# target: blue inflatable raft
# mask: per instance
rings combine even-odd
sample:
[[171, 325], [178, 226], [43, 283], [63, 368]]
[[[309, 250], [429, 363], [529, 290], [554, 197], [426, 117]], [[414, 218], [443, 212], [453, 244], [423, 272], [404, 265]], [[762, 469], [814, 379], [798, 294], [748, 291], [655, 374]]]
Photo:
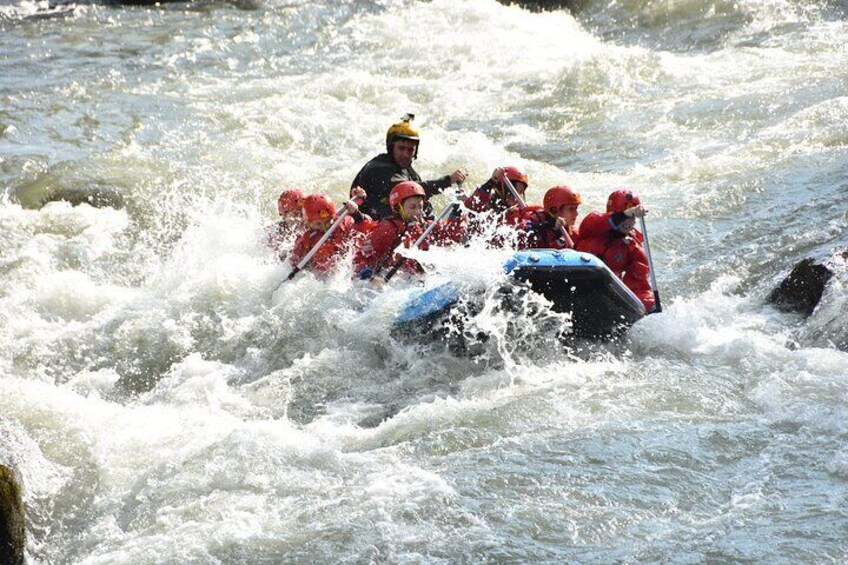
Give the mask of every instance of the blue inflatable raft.
[[[571, 313], [571, 328], [568, 334], [578, 338], [603, 339], [619, 334], [645, 315], [643, 304], [600, 259], [591, 254], [569, 250], [556, 250], [538, 249], [516, 253], [503, 265], [511, 284], [522, 284], [533, 291], [544, 295], [555, 312]], [[467, 296], [452, 282], [429, 289], [419, 291], [411, 296], [397, 316], [393, 329], [393, 336], [425, 341], [444, 336], [444, 321], [457, 316], [456, 308], [461, 301], [473, 301], [473, 297]]]

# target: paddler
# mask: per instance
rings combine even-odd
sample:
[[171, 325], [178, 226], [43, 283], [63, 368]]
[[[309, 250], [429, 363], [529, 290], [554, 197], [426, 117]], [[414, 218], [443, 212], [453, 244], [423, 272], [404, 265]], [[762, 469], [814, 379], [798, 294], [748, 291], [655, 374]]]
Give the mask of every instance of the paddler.
[[[419, 183], [412, 181], [404, 181], [394, 186], [389, 195], [389, 205], [392, 213], [391, 217], [380, 220], [367, 235], [354, 257], [354, 271], [359, 278], [372, 281], [373, 286], [380, 287], [385, 281], [380, 274], [391, 268], [401, 257], [393, 252], [400, 244], [407, 248], [420, 237], [434, 220], [425, 220], [423, 216], [426, 199], [426, 191]], [[451, 242], [459, 242], [464, 235], [464, 222], [457, 216], [436, 224], [431, 232], [419, 246], [420, 249], [426, 250], [430, 244], [445, 245]], [[417, 261], [409, 260], [402, 263], [402, 272], [414, 275], [423, 274], [424, 270]]]
[[551, 188], [545, 193], [543, 200], [544, 210], [536, 213], [535, 217], [530, 223], [530, 232], [529, 247], [534, 248], [563, 249], [574, 249], [579, 237], [576, 221], [578, 217], [578, 207], [582, 201], [580, 194], [567, 185], [559, 185]]
[[614, 191], [609, 195], [606, 206], [606, 214], [594, 211], [585, 217], [580, 226], [580, 236], [576, 250], [592, 253], [602, 259], [606, 264], [642, 302], [647, 312], [653, 311], [655, 304], [655, 297], [649, 280], [650, 272], [649, 261], [642, 245], [643, 235], [635, 228], [636, 218], [643, 218], [649, 212], [641, 203], [640, 197], [631, 190], [621, 189]]
[[[317, 274], [325, 275], [335, 267], [340, 257], [344, 256], [350, 249], [357, 246], [360, 238], [376, 224], [370, 217], [360, 212], [358, 204], [365, 198], [366, 192], [357, 186], [353, 191], [354, 199], [346, 201], [343, 205], [348, 212], [334, 232], [319, 247], [305, 268]], [[291, 256], [291, 265], [295, 266], [316, 246], [333, 223], [337, 213], [337, 207], [326, 194], [316, 193], [304, 197], [302, 203], [304, 232], [296, 241]]]
[[[488, 244], [493, 247], [513, 247], [517, 249], [525, 249], [529, 243], [529, 233], [532, 222], [538, 220], [538, 213], [543, 211], [543, 207], [536, 205], [526, 205], [525, 196], [529, 183], [528, 177], [522, 169], [512, 166], [495, 169], [490, 179], [476, 189], [465, 202], [465, 208], [473, 212], [469, 220], [469, 232], [473, 235], [485, 235], [488, 239]], [[515, 190], [510, 190], [509, 185]]]

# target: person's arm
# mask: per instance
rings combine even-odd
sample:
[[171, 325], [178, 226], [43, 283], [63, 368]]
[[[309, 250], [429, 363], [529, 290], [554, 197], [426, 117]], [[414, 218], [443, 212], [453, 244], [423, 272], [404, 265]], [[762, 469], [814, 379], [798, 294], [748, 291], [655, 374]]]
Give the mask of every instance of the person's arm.
[[375, 221], [369, 215], [360, 213], [353, 217], [354, 223], [354, 229], [359, 232], [363, 234], [367, 234], [373, 230], [377, 226], [379, 222]]
[[445, 189], [452, 185], [450, 174], [435, 180], [422, 181], [420, 183], [424, 190], [428, 198], [440, 194]]
[[491, 200], [491, 191], [495, 183], [491, 178], [483, 184], [476, 188], [474, 192], [467, 198], [464, 204], [466, 208], [475, 212], [481, 212], [489, 209]]
[[617, 231], [622, 222], [623, 222], [629, 218], [639, 218], [643, 217], [647, 214], [647, 210], [643, 205], [638, 205], [627, 209], [622, 212], [616, 212], [610, 215], [610, 219], [609, 222], [613, 229]]
[[533, 214], [528, 217], [525, 223], [525, 229], [530, 232], [536, 234], [555, 229], [556, 223], [556, 219], [548, 214]]
[[439, 194], [447, 188], [454, 184], [464, 182], [466, 175], [462, 170], [457, 170], [449, 174], [434, 180], [418, 181], [423, 187], [428, 198]]
[[352, 221], [356, 223], [361, 223], [363, 220], [363, 215], [359, 208], [359, 206], [363, 204], [367, 196], [367, 195], [364, 189], [357, 185], [352, 188], [350, 192], [350, 199], [346, 201], [342, 204], [347, 210]]

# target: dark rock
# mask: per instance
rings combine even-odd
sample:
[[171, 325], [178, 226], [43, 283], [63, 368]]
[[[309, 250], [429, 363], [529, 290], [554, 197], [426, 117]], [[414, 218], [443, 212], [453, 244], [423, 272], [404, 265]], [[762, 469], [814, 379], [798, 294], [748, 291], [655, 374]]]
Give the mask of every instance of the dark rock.
[[582, 9], [588, 0], [497, 0], [504, 5], [516, 5], [533, 12], [539, 12], [566, 9], [576, 13]]
[[70, 203], [71, 205], [76, 206], [84, 203], [96, 208], [100, 208], [109, 207], [119, 209], [124, 207], [124, 200], [121, 194], [113, 189], [95, 188], [70, 189], [58, 190], [49, 197], [48, 201], [65, 201]]
[[97, 182], [88, 183], [84, 184], [67, 173], [64, 168], [58, 167], [56, 172], [46, 172], [12, 190], [12, 194], [22, 207], [29, 209], [38, 209], [50, 202], [59, 201], [64, 201], [76, 206], [84, 203], [96, 208], [112, 207], [119, 210], [125, 206], [125, 201], [121, 193], [113, 187]]
[[201, 9], [213, 7], [217, 4], [223, 4], [244, 10], [257, 10], [262, 6], [258, 0], [109, 0], [109, 3], [120, 5], [150, 7], [159, 7], [168, 4], [184, 5], [193, 9]]
[[25, 539], [24, 510], [21, 481], [13, 468], [5, 465], [0, 464], [0, 565], [23, 565], [24, 561]]
[[773, 304], [779, 309], [786, 312], [794, 312], [809, 316], [814, 310], [821, 299], [828, 281], [834, 276], [833, 262], [836, 258], [844, 261], [848, 256], [848, 249], [841, 249], [830, 255], [823, 258], [806, 258], [796, 264], [788, 276], [769, 294], [767, 301]]

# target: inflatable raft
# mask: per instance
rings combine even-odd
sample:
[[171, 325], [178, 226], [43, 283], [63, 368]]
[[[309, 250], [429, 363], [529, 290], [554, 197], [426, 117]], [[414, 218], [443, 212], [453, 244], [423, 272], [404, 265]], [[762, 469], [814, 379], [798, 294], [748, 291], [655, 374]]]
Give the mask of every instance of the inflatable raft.
[[[571, 329], [567, 334], [578, 338], [605, 339], [621, 333], [645, 315], [643, 304], [600, 259], [591, 254], [569, 250], [537, 249], [515, 253], [504, 265], [508, 285], [522, 285], [544, 296], [551, 304], [551, 309], [557, 312], [571, 314]], [[451, 282], [414, 293], [407, 301], [396, 318], [392, 333], [397, 337], [426, 341], [449, 338], [448, 334], [457, 332], [457, 307], [463, 301], [473, 303], [474, 298]], [[465, 307], [463, 314], [474, 310]]]

